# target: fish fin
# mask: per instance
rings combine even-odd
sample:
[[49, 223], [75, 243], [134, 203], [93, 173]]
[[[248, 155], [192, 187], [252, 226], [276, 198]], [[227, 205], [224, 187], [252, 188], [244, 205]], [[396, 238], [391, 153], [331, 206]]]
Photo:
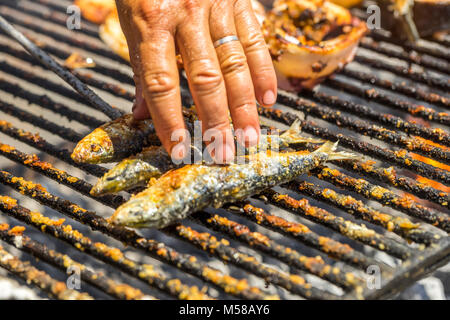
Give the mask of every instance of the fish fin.
[[328, 160], [355, 160], [361, 157], [353, 153], [345, 152], [342, 151], [338, 152], [335, 151], [338, 145], [338, 141], [336, 142], [326, 141], [320, 148], [313, 152], [319, 152], [328, 154], [329, 157]]
[[292, 124], [289, 129], [284, 132], [280, 135], [280, 138], [282, 138], [284, 142], [289, 144], [298, 143], [322, 143], [325, 141], [318, 139], [304, 137], [300, 135], [301, 131], [301, 123], [299, 119], [296, 119]]

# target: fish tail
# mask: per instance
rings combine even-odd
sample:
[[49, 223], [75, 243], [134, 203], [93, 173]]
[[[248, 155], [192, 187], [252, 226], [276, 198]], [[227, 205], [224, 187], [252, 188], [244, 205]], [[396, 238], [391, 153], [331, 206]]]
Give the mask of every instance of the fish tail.
[[322, 143], [325, 141], [318, 139], [304, 137], [300, 135], [301, 131], [301, 123], [299, 119], [296, 119], [292, 124], [289, 129], [282, 133], [280, 136], [285, 142], [290, 143]]
[[313, 152], [319, 152], [328, 154], [328, 160], [348, 160], [357, 159], [359, 156], [353, 153], [345, 152], [342, 151], [338, 152], [335, 151], [338, 145], [338, 141], [336, 142], [326, 141], [320, 148]]

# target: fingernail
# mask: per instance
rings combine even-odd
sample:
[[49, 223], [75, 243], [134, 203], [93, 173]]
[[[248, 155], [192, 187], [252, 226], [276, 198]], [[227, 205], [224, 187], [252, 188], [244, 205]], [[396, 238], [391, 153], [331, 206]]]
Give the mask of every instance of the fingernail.
[[134, 110], [135, 110], [137, 106], [136, 102], [136, 98], [135, 100], [134, 98], [132, 108], [132, 112], [134, 112]]
[[237, 130], [236, 133], [236, 137], [238, 141], [242, 146], [249, 147], [256, 145], [258, 142], [258, 134], [255, 128], [251, 126], [247, 126], [244, 130]]
[[275, 104], [276, 100], [276, 97], [273, 91], [271, 90], [269, 90], [265, 92], [263, 98], [263, 103], [266, 105], [271, 105]]

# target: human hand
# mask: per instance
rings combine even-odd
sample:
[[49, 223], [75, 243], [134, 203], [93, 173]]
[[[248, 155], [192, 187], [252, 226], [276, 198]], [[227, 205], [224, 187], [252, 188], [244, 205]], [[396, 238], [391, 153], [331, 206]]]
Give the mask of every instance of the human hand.
[[[173, 156], [179, 159], [184, 157], [187, 151], [185, 144], [179, 142], [187, 137], [172, 142], [172, 133], [185, 128], [182, 113], [176, 54], [180, 52], [202, 128], [204, 138], [213, 138], [215, 146], [212, 155], [217, 163], [227, 162], [233, 158], [235, 151], [233, 135], [229, 123], [228, 110], [230, 111], [237, 140], [245, 146], [256, 145], [260, 132], [256, 101], [265, 106], [274, 105], [276, 98], [277, 83], [272, 61], [258, 23], [255, 17], [249, 0], [116, 0], [122, 28], [127, 39], [136, 87], [136, 100], [133, 110], [135, 118], [142, 119], [151, 116], [157, 133], [165, 149]], [[231, 35], [237, 36], [240, 41], [231, 41], [215, 47], [214, 43], [218, 40]]]

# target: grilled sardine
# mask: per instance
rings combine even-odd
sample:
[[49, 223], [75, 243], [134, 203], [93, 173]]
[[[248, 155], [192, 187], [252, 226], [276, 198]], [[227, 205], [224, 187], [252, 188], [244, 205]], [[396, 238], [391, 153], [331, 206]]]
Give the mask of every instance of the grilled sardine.
[[[142, 150], [142, 148], [151, 144], [160, 143], [156, 134], [153, 123], [151, 119], [142, 120], [138, 121], [134, 119], [132, 114], [127, 114], [113, 121], [106, 123], [95, 130], [79, 141], [71, 156], [75, 162], [96, 164], [99, 163], [105, 163], [119, 161]], [[188, 125], [196, 120], [195, 112], [191, 109], [183, 108], [183, 112]]]
[[[123, 160], [104, 175], [91, 190], [91, 194], [97, 196], [108, 193], [113, 193], [145, 185], [151, 178], [157, 178], [167, 171], [177, 167], [162, 147], [152, 147], [145, 148], [139, 153]], [[262, 135], [258, 146], [250, 148], [249, 153], [255, 153], [259, 150], [273, 150], [277, 151], [281, 148], [301, 143], [323, 143], [323, 141], [300, 136], [300, 124], [296, 120], [290, 128], [280, 135]]]
[[326, 142], [323, 146], [311, 153], [306, 151], [281, 153], [269, 151], [248, 156], [249, 163], [240, 164], [236, 163], [228, 165], [207, 165], [199, 164], [187, 165], [179, 169], [170, 171], [158, 179], [153, 181], [147, 189], [134, 196], [127, 202], [119, 207], [109, 220], [115, 224], [133, 227], [140, 227], [163, 228], [185, 217], [194, 212], [210, 206], [219, 207], [225, 203], [244, 199], [263, 190], [289, 181], [329, 160], [342, 159], [354, 159], [355, 155], [343, 152], [335, 152], [338, 143]]

